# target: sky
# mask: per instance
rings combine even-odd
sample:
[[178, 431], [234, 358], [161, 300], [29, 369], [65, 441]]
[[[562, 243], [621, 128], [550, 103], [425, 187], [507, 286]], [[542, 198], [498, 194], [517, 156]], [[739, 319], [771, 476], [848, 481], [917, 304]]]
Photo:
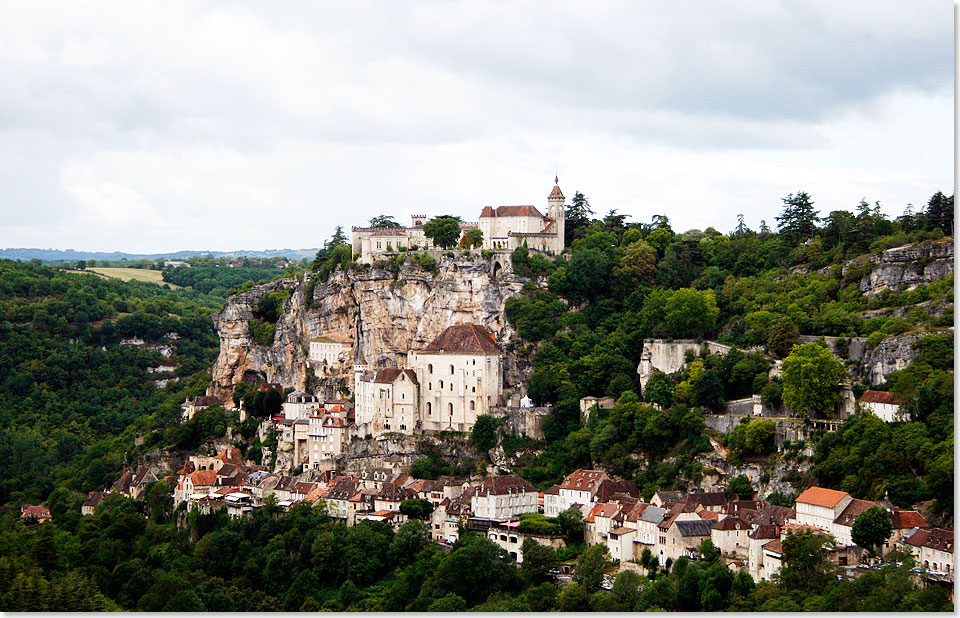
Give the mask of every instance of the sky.
[[384, 213], [407, 225], [411, 214], [455, 214], [474, 222], [485, 205], [533, 204], [544, 212], [555, 174], [568, 201], [580, 190], [599, 217], [614, 209], [636, 223], [667, 214], [675, 231], [709, 227], [730, 232], [741, 212], [753, 230], [764, 220], [774, 228], [787, 194], [807, 191], [822, 215], [838, 209], [854, 210], [863, 197], [893, 217], [954, 186], [954, 4], [941, 0], [890, 1], [833, 0], [681, 2], [544, 1], [426, 2], [8, 2], [0, 30], [0, 246], [153, 253], [166, 251], [303, 248], [321, 246], [339, 224], [346, 230]]

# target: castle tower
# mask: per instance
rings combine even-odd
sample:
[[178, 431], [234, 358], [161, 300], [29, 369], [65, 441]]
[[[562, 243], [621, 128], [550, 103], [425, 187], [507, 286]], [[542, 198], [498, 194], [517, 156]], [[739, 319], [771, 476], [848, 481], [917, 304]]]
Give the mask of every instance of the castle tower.
[[558, 254], [562, 252], [565, 245], [564, 241], [565, 237], [565, 198], [558, 185], [558, 175], [555, 179], [555, 185], [548, 197], [548, 214], [547, 216], [555, 220], [554, 227], [558, 236], [556, 244], [552, 250]]

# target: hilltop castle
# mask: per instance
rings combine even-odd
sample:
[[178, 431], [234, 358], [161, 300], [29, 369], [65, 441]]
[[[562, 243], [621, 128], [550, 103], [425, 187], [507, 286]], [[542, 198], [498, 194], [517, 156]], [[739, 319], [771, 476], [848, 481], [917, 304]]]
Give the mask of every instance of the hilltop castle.
[[[564, 250], [565, 216], [565, 199], [555, 177], [555, 184], [547, 199], [547, 216], [543, 215], [534, 205], [483, 207], [478, 222], [461, 222], [461, 237], [467, 230], [479, 228], [483, 235], [482, 249], [497, 251], [510, 251], [526, 243], [529, 249], [557, 254]], [[394, 227], [388, 228], [352, 227], [353, 251], [361, 254], [360, 263], [371, 263], [376, 256], [398, 251], [402, 248], [434, 249], [432, 242], [424, 234], [423, 227], [427, 220], [426, 215], [413, 215], [411, 227]]]

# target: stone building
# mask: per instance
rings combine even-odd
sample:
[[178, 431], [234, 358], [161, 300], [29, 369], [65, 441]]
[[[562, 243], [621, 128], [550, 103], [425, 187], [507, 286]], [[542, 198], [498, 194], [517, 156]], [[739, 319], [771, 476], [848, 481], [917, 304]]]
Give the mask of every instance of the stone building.
[[[555, 184], [547, 199], [547, 215], [542, 214], [534, 205], [504, 206], [484, 206], [478, 222], [460, 222], [461, 236], [469, 230], [479, 228], [483, 235], [482, 249], [510, 251], [525, 244], [532, 250], [559, 254], [564, 250], [565, 220], [565, 199], [555, 177]], [[422, 231], [427, 219], [426, 215], [413, 215], [411, 226], [382, 228], [352, 227], [352, 252], [360, 254], [359, 263], [371, 263], [378, 255], [410, 249], [434, 249], [433, 244]]]
[[555, 178], [555, 185], [548, 197], [547, 215], [545, 216], [533, 205], [484, 207], [479, 218], [479, 227], [483, 235], [483, 249], [512, 250], [526, 243], [529, 249], [558, 254], [564, 250], [565, 218], [565, 199], [558, 185], [558, 178]]
[[415, 371], [420, 385], [420, 419], [422, 428], [428, 430], [471, 431], [478, 415], [489, 413], [490, 408], [498, 405], [502, 392], [503, 381], [500, 350], [487, 328], [474, 324], [464, 324], [449, 327], [423, 350], [412, 352], [407, 361]]
[[308, 358], [310, 366], [314, 368], [316, 375], [322, 376], [339, 374], [349, 360], [354, 340], [348, 335], [337, 333], [326, 333], [309, 341]]

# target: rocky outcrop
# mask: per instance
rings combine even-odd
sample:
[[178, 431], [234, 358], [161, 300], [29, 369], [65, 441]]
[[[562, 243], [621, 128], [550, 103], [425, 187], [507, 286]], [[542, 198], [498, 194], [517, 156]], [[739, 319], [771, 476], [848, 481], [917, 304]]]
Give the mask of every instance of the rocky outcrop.
[[[443, 258], [438, 261], [438, 272], [426, 271], [409, 259], [395, 271], [374, 265], [347, 271], [337, 270], [325, 281], [312, 280], [313, 272], [296, 279], [279, 279], [230, 298], [227, 304], [214, 318], [221, 345], [220, 354], [213, 370], [211, 393], [227, 402], [237, 382], [260, 379], [304, 390], [307, 376], [308, 340], [323, 333], [336, 332], [350, 335], [355, 339], [354, 358], [363, 358], [370, 367], [404, 366], [407, 351], [425, 346], [448, 326], [463, 323], [477, 323], [491, 329], [504, 350], [515, 335], [502, 313], [506, 299], [520, 294], [524, 280], [503, 270], [493, 277], [494, 261], [474, 255], [469, 257]], [[264, 294], [282, 290], [291, 291], [277, 323], [273, 345], [263, 347], [252, 340], [249, 327], [257, 303]], [[504, 359], [506, 386], [521, 383], [515, 358], [508, 355]], [[334, 398], [338, 379], [334, 377], [322, 383], [327, 392], [317, 394]], [[345, 367], [340, 379], [352, 389], [352, 365]]]
[[[864, 356], [862, 363], [863, 371], [869, 378], [871, 384], [881, 384], [893, 372], [906, 368], [919, 352], [914, 344], [925, 337], [936, 333], [924, 332], [922, 333], [911, 333], [885, 339], [877, 346], [868, 350]], [[952, 332], [952, 328], [948, 330]]]
[[[870, 258], [873, 268], [861, 278], [860, 291], [869, 297], [887, 290], [896, 292], [912, 289], [918, 285], [946, 279], [953, 272], [954, 244], [952, 238], [939, 241], [926, 241], [916, 244], [888, 249], [877, 255]], [[858, 267], [855, 261], [844, 266], [844, 275], [852, 268]]]

